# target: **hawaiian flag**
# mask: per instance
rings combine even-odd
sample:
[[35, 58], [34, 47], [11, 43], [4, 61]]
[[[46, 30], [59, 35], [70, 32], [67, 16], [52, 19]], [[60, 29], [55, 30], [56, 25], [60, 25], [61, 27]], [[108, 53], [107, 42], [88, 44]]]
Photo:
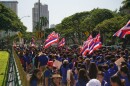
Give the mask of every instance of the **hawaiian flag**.
[[100, 38], [100, 34], [98, 34], [94, 39], [94, 41], [92, 42], [94, 42], [92, 46], [90, 48], [89, 54], [90, 54], [94, 53], [92, 52], [102, 47], [102, 44], [100, 40], [101, 36]]
[[113, 36], [116, 36], [120, 38], [125, 38], [126, 35], [130, 34], [130, 20], [129, 20], [126, 25], [116, 32]]
[[48, 35], [47, 39], [46, 39], [44, 48], [48, 48], [50, 46], [55, 43], [58, 43], [59, 38], [59, 34], [54, 32], [53, 32], [49, 35]]
[[65, 38], [61, 38], [63, 39], [60, 41], [58, 46], [61, 47], [63, 47], [65, 44]]
[[82, 54], [83, 56], [87, 56], [86, 55], [90, 50], [91, 48], [94, 44], [94, 39], [90, 39], [92, 40], [88, 40], [88, 42], [86, 46], [85, 45], [85, 49]]
[[93, 39], [91, 34], [86, 41], [84, 43], [81, 49], [80, 53], [84, 55], [89, 51], [88, 48], [91, 44]]

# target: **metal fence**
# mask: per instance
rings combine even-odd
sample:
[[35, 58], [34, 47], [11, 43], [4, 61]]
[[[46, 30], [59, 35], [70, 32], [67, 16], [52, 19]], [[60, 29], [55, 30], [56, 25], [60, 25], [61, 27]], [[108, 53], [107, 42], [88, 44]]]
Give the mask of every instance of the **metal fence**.
[[4, 76], [4, 80], [3, 81], [2, 86], [29, 86], [29, 83], [27, 79], [27, 75], [23, 69], [23, 68], [21, 64], [20, 60], [15, 51], [12, 49], [13, 50], [9, 50], [10, 54], [10, 55], [6, 68], [5, 72], [6, 71]]

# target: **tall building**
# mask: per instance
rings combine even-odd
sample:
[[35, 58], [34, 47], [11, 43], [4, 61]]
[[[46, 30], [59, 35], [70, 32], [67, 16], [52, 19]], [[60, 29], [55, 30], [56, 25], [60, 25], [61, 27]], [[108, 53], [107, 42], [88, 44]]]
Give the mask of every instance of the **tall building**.
[[[16, 1], [0, 1], [0, 3], [2, 3], [5, 7], [9, 8], [17, 14], [18, 14], [18, 2]], [[11, 36], [16, 34], [16, 32], [9, 31], [7, 34], [5, 31], [1, 31], [0, 34], [0, 38], [7, 37], [5, 36], [10, 35]]]
[[55, 28], [56, 25], [55, 24], [51, 24], [50, 27], [51, 28]]
[[[37, 24], [39, 21], [39, 3], [35, 3], [33, 8], [32, 9], [32, 19], [33, 29], [33, 33], [35, 30], [35, 28]], [[43, 6], [40, 2], [40, 17], [44, 17], [43, 16], [47, 18], [47, 19], [49, 23], [49, 16], [48, 5], [44, 4]], [[49, 28], [49, 24], [48, 22], [47, 26], [43, 27], [42, 30], [46, 29], [44, 28]]]
[[18, 7], [17, 6], [18, 2], [16, 1], [0, 1], [2, 4], [8, 8], [10, 8], [12, 10], [17, 14], [18, 14]]

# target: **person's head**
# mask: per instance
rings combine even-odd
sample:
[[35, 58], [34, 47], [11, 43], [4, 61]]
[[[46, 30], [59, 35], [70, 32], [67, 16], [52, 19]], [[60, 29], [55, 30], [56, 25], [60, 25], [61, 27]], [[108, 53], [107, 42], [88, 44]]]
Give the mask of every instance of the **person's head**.
[[91, 79], [86, 85], [87, 86], [101, 86], [101, 84], [99, 80], [95, 79]]
[[120, 70], [120, 74], [125, 77], [127, 76], [129, 81], [130, 81], [130, 75], [128, 67], [125, 65], [123, 66], [121, 66]]
[[88, 74], [87, 73], [85, 69], [83, 68], [79, 70], [78, 79], [82, 79], [88, 82], [89, 80]]
[[99, 71], [97, 75], [97, 79], [101, 82], [102, 82], [104, 77], [104, 73], [101, 71]]
[[119, 76], [115, 75], [110, 78], [111, 86], [122, 86], [121, 80]]
[[39, 69], [35, 69], [33, 72], [31, 79], [30, 77], [30, 83], [33, 79], [40, 80], [42, 76], [40, 69], [39, 71]]
[[121, 66], [120, 70], [120, 74], [123, 75], [127, 75], [129, 72], [128, 68], [125, 64], [124, 66]]
[[66, 67], [68, 64], [68, 60], [64, 60], [63, 63], [63, 67]]
[[61, 80], [61, 78], [60, 74], [53, 74], [52, 77], [53, 83], [56, 84], [60, 84]]
[[89, 75], [90, 79], [97, 78], [98, 69], [95, 63], [93, 62], [91, 62], [89, 68]]
[[90, 64], [90, 60], [91, 59], [87, 58], [86, 57], [85, 62], [88, 66]]

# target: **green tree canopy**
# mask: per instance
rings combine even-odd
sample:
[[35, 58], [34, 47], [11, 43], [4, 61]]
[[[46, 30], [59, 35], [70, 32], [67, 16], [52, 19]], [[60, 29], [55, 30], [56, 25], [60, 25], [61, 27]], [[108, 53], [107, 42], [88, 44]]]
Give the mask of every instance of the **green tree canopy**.
[[122, 4], [124, 5], [120, 8], [120, 12], [123, 14], [130, 14], [130, 0], [123, 0]]
[[114, 12], [111, 11], [107, 9], [97, 9], [99, 8], [95, 9], [90, 12], [90, 16], [86, 17], [83, 22], [82, 21], [81, 27], [85, 29], [83, 30], [89, 31], [89, 32], [93, 31], [93, 30], [96, 26], [97, 25], [107, 19], [113, 18], [114, 16]]
[[23, 24], [15, 13], [11, 10], [7, 8], [3, 5], [0, 3], [0, 22], [1, 20], [0, 25], [0, 30], [9, 31], [16, 31], [25, 32], [26, 30], [26, 28]]

